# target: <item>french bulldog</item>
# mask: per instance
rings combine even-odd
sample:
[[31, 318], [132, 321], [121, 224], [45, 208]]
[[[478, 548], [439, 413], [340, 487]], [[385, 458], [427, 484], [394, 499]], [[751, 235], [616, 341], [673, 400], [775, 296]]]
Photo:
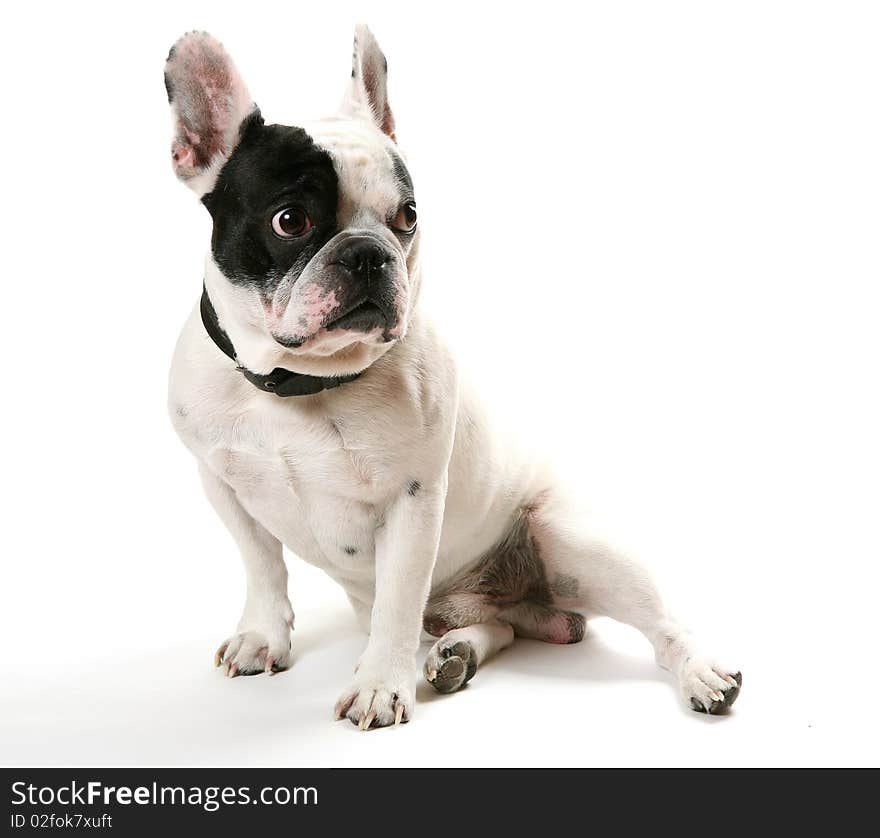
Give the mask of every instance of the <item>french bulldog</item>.
[[498, 439], [442, 341], [420, 309], [420, 232], [413, 181], [398, 143], [388, 95], [386, 59], [368, 28], [356, 27], [350, 80], [341, 109], [328, 119], [295, 127], [266, 123], [222, 44], [204, 32], [189, 32], [172, 47], [164, 70], [173, 123], [171, 162], [178, 178], [191, 188], [211, 215], [213, 228], [201, 296], [180, 334], [170, 374], [169, 410], [175, 429], [197, 460], [207, 496], [239, 547], [248, 580], [244, 608], [236, 629], [220, 646], [214, 661], [230, 676], [277, 672], [291, 665], [293, 619], [282, 547], [323, 570], [343, 587], [369, 639], [352, 679], [336, 701], [335, 714], [364, 730], [407, 722], [413, 715], [421, 631], [435, 639], [424, 664], [424, 676], [439, 692], [450, 693], [466, 685], [484, 662], [521, 636], [553, 643], [579, 643], [590, 616], [606, 615], [635, 627], [651, 642], [658, 663], [675, 674], [685, 704], [702, 713], [722, 714], [739, 696], [742, 674], [700, 654], [691, 635], [669, 615], [648, 573], [606, 536], [592, 516], [581, 514], [545, 467], [516, 455]]

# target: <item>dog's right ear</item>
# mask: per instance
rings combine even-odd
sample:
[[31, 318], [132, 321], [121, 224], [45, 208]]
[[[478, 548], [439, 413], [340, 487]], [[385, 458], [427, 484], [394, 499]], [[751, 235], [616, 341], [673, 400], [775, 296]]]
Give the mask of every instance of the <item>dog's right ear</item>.
[[343, 113], [355, 115], [367, 120], [396, 142], [395, 121], [388, 101], [387, 86], [387, 61], [375, 37], [365, 24], [360, 24], [355, 27], [350, 85], [343, 103]]
[[172, 162], [177, 176], [200, 196], [212, 191], [220, 170], [237, 144], [242, 124], [252, 114], [259, 119], [259, 112], [231, 59], [219, 42], [205, 32], [189, 32], [171, 48], [165, 67], [165, 85], [172, 114], [174, 135], [171, 148]]

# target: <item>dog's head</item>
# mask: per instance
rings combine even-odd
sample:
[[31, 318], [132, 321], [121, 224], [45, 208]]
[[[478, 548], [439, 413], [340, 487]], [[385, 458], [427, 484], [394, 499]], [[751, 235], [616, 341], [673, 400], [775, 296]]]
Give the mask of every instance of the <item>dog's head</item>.
[[165, 81], [174, 124], [171, 156], [176, 175], [195, 191], [212, 216], [213, 230], [205, 282], [223, 328], [229, 333], [242, 363], [259, 372], [281, 365], [301, 372], [335, 375], [363, 370], [405, 334], [418, 290], [416, 209], [411, 178], [396, 144], [394, 119], [387, 98], [387, 63], [373, 35], [364, 25], [356, 28], [350, 84], [341, 111], [332, 118], [301, 127], [266, 124], [224, 47], [207, 33], [190, 32], [172, 47], [165, 67]]

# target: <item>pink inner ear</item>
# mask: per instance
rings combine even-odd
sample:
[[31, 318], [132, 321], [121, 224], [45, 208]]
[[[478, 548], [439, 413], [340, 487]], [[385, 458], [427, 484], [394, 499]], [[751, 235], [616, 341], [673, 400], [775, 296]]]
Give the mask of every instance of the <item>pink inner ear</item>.
[[387, 100], [384, 107], [384, 114], [381, 128], [384, 133], [390, 137], [392, 141], [397, 142], [395, 130], [395, 122], [389, 106], [388, 107]]
[[178, 175], [182, 177], [192, 175], [196, 167], [196, 155], [192, 146], [185, 145], [175, 140], [172, 144], [172, 157], [175, 170]]
[[166, 67], [171, 103], [177, 118], [177, 136], [172, 145], [173, 164], [179, 177], [190, 178], [208, 166], [218, 154], [229, 154], [234, 145], [241, 122], [255, 107], [242, 80], [228, 55], [218, 41], [206, 33], [194, 32], [183, 37], [172, 49]]
[[380, 129], [387, 135], [396, 142], [394, 118], [387, 100], [387, 80], [384, 68], [377, 68], [372, 61], [363, 61], [361, 69], [362, 79], [370, 107], [379, 124]]

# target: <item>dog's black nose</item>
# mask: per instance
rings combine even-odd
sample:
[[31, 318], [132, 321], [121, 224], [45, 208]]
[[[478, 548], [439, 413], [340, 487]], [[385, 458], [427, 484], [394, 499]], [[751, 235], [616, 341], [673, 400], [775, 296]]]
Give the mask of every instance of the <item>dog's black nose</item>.
[[378, 274], [388, 261], [392, 258], [392, 254], [375, 238], [366, 236], [352, 236], [338, 246], [333, 257], [333, 263], [342, 265], [355, 276], [368, 281], [374, 275]]

